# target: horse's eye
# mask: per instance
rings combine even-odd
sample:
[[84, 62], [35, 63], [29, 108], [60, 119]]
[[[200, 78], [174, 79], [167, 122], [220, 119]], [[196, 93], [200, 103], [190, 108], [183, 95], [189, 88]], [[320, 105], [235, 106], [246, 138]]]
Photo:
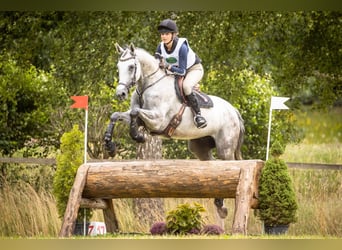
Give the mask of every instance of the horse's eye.
[[133, 72], [134, 68], [134, 65], [130, 65], [129, 67], [129, 71], [132, 72]]

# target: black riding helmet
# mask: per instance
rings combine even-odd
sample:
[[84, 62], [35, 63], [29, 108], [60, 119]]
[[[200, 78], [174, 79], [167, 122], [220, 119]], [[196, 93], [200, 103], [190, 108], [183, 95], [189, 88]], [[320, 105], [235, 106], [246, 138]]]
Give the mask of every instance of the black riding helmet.
[[174, 33], [178, 33], [178, 28], [176, 24], [173, 20], [169, 19], [166, 19], [164, 20], [159, 24], [158, 29], [159, 33], [167, 33], [169, 32]]

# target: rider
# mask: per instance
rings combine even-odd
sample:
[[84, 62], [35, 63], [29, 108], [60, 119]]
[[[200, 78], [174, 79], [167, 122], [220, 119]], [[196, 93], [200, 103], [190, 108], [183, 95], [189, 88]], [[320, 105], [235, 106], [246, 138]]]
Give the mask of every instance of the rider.
[[160, 55], [166, 60], [160, 64], [161, 67], [168, 70], [177, 75], [184, 76], [183, 87], [184, 93], [189, 105], [195, 113], [194, 120], [195, 125], [199, 128], [203, 128], [206, 127], [207, 123], [205, 119], [201, 114], [198, 102], [193, 91], [194, 86], [197, 85], [202, 78], [204, 73], [203, 67], [201, 63], [201, 59], [194, 52], [190, 47], [186, 38], [178, 38], [178, 28], [175, 22], [170, 19], [165, 19], [159, 24], [158, 28], [161, 38], [161, 43], [157, 46], [156, 55]]

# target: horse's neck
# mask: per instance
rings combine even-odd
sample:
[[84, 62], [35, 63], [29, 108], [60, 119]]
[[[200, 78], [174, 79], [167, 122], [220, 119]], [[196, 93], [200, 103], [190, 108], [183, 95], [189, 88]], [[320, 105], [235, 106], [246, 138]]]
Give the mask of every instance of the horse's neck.
[[137, 49], [136, 54], [137, 52], [138, 59], [142, 68], [143, 77], [149, 76], [150, 75], [157, 70], [159, 66], [157, 60], [151, 55], [147, 52], [141, 49]]
[[138, 83], [138, 88], [141, 93], [146, 95], [142, 98], [147, 99], [152, 95], [155, 97], [163, 99], [165, 102], [165, 99], [169, 99], [168, 101], [176, 100], [176, 94], [174, 88], [174, 77], [166, 76], [163, 70], [159, 69], [159, 65], [158, 60], [145, 51], [143, 50], [138, 50], [137, 53], [138, 59], [140, 63], [142, 70], [142, 77]]

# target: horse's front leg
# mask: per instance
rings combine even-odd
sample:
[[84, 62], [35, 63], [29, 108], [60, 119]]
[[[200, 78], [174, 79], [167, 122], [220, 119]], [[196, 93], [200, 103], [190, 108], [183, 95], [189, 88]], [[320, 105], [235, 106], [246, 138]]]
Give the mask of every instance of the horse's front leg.
[[112, 114], [110, 118], [110, 122], [107, 128], [104, 136], [105, 148], [108, 152], [111, 157], [114, 157], [116, 153], [116, 149], [115, 142], [112, 141], [113, 132], [114, 130], [116, 121], [122, 121], [128, 124], [129, 124], [131, 120], [130, 115], [131, 110], [129, 110], [125, 112], [116, 112]]
[[148, 130], [153, 131], [159, 131], [165, 126], [165, 115], [162, 114], [160, 110], [148, 109], [136, 108], [132, 110], [131, 114], [131, 118], [135, 117], [139, 117], [144, 123], [144, 125]]
[[139, 131], [139, 125], [137, 120], [138, 118], [139, 110], [137, 107], [130, 112], [130, 125], [129, 132], [132, 139], [139, 143], [144, 143], [145, 141], [145, 137], [142, 131]]

